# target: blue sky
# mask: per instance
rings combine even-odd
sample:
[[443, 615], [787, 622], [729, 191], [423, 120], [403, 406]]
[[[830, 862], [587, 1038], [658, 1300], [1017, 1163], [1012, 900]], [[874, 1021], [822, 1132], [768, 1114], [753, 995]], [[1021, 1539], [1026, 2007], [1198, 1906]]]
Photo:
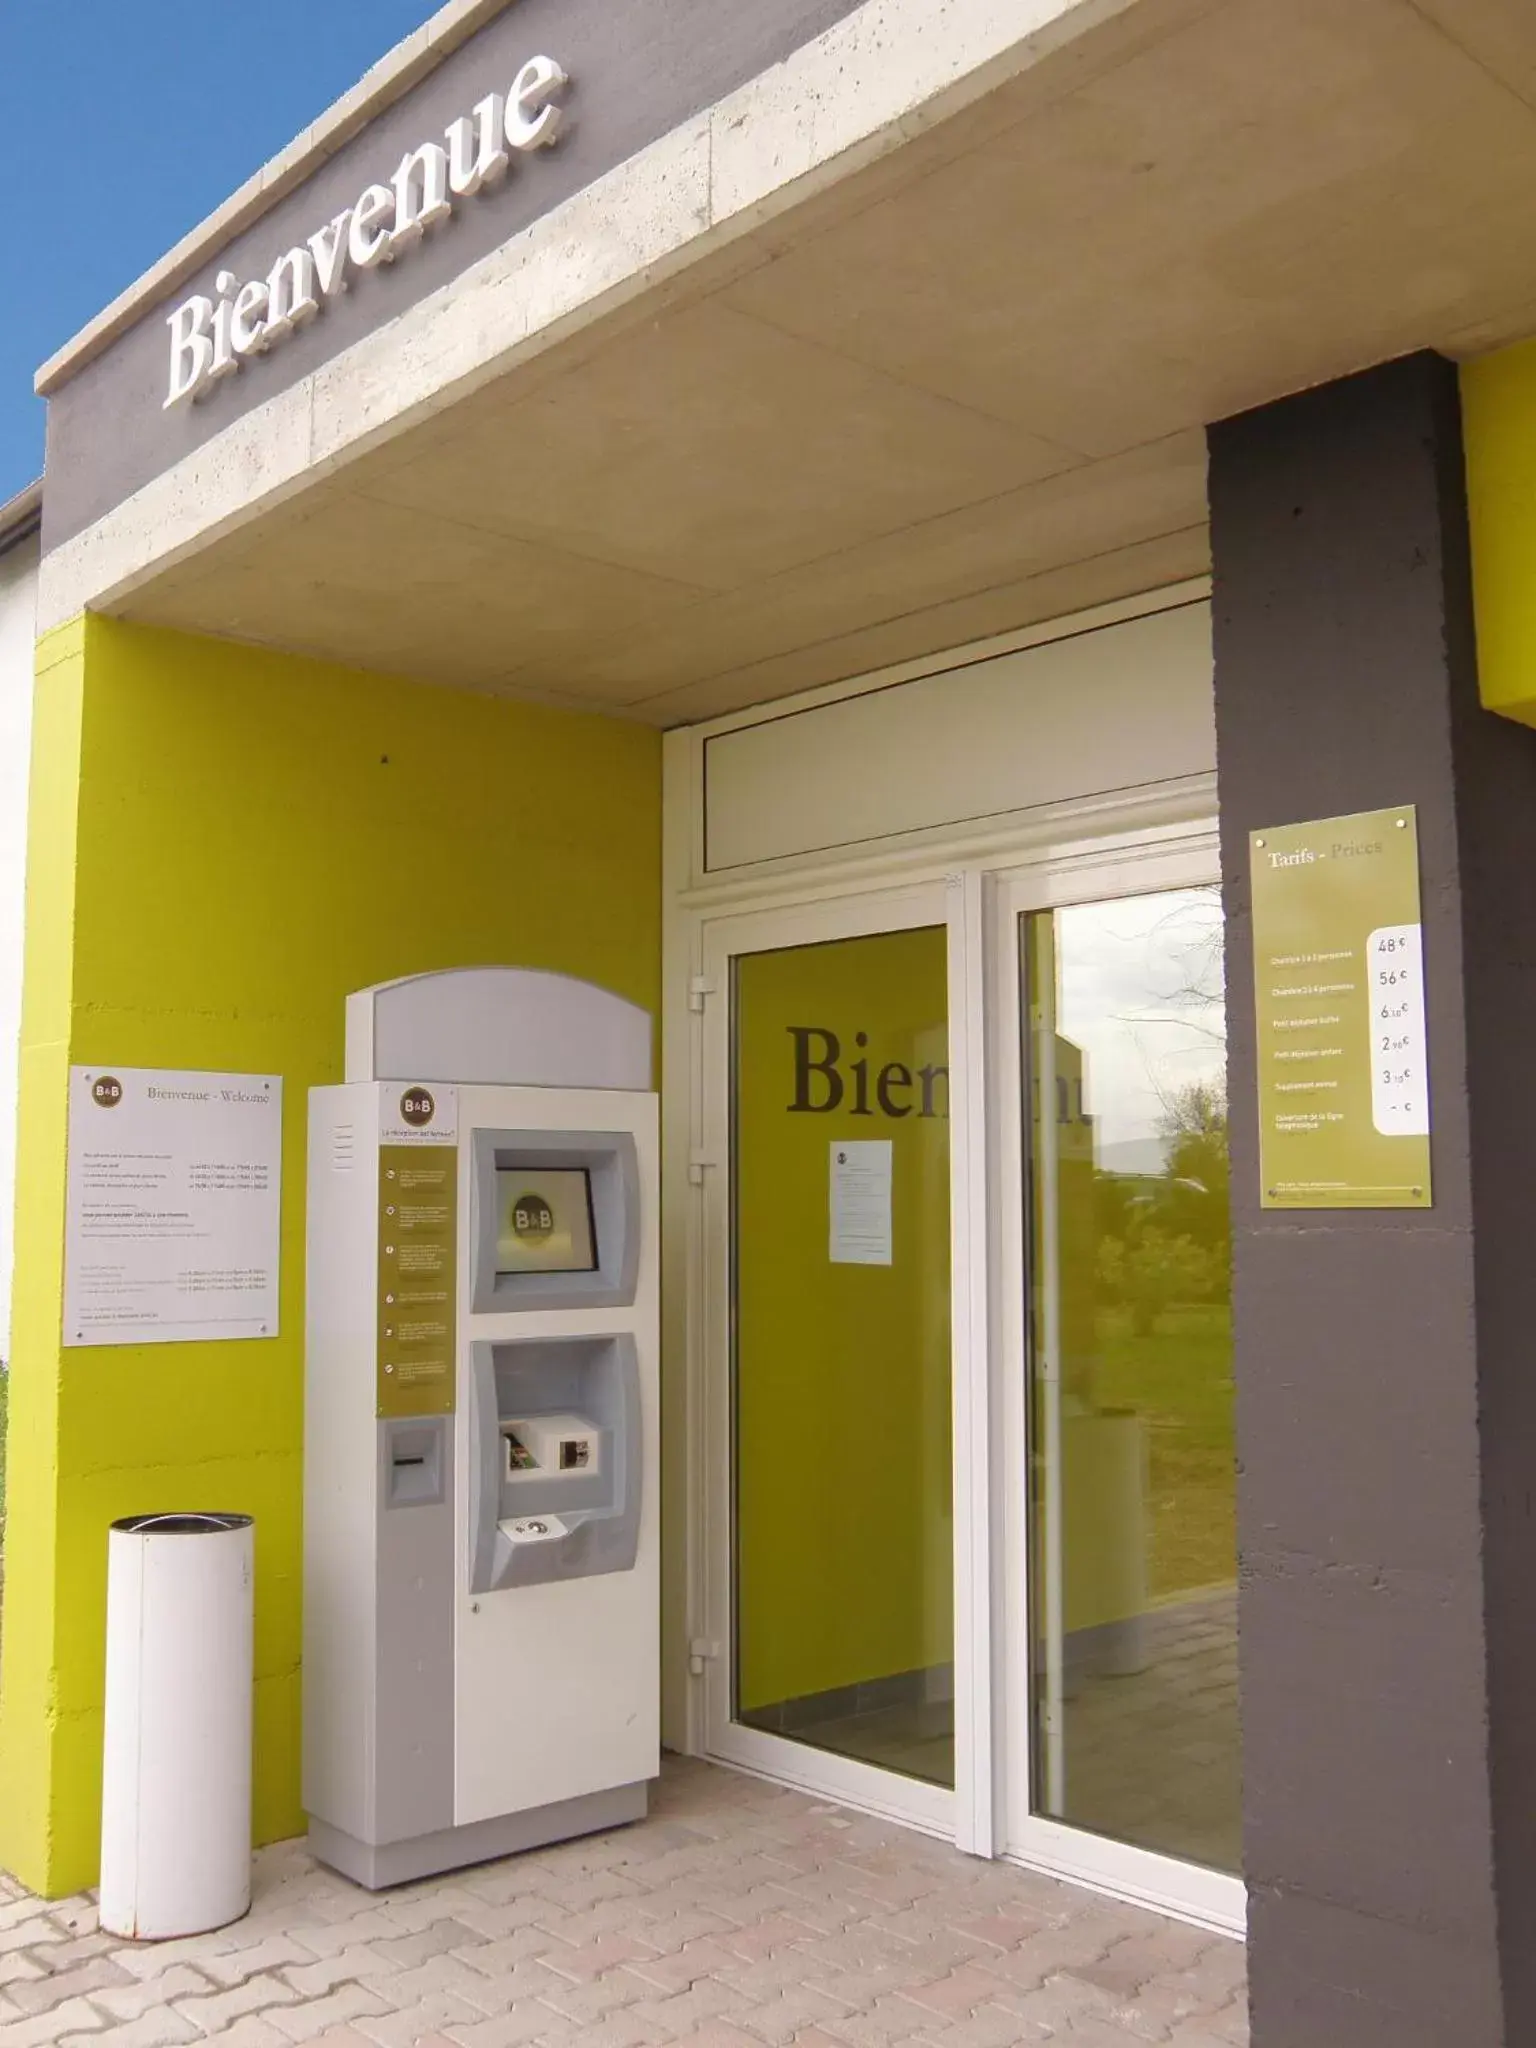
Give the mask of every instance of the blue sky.
[[436, 11], [432, 0], [201, 0], [0, 0], [0, 133], [6, 148], [10, 202], [0, 244], [0, 503], [42, 471], [44, 407], [31, 393], [34, 369], [348, 86], [382, 53]]

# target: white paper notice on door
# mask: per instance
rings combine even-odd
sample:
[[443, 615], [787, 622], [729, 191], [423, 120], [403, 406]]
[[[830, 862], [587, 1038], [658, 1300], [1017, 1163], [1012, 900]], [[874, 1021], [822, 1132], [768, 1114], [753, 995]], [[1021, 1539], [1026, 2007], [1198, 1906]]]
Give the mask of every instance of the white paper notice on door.
[[63, 1343], [74, 1346], [274, 1337], [277, 1333], [282, 1114], [282, 1084], [279, 1076], [110, 1067], [70, 1069]]
[[892, 1142], [888, 1140], [831, 1142], [830, 1151], [830, 1262], [888, 1266], [892, 1264]]

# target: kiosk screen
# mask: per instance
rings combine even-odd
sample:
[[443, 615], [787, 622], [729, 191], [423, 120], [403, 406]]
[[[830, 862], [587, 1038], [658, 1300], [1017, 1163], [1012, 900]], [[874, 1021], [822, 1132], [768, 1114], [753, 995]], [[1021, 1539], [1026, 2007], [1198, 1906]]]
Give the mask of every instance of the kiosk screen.
[[497, 1169], [497, 1274], [593, 1272], [598, 1265], [588, 1169]]

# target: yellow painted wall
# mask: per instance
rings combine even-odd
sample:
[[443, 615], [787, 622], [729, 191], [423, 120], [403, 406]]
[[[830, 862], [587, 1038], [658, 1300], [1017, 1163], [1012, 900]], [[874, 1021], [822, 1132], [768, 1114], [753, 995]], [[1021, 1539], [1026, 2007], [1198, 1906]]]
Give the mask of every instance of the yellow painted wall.
[[[304, 1136], [307, 1089], [341, 1079], [345, 993], [403, 973], [501, 960], [577, 974], [657, 1010], [660, 974], [660, 745], [657, 733], [615, 721], [510, 703], [92, 617], [53, 634], [39, 650], [22, 1053], [8, 1538], [0, 1692], [0, 1865], [53, 1896], [95, 1881], [98, 1837], [106, 1529], [118, 1515], [172, 1506], [253, 1512], [258, 1546], [255, 1824], [259, 1840], [301, 1829], [298, 1795]], [[67, 1067], [93, 1063], [281, 1072], [286, 1086], [281, 1333], [277, 1340], [59, 1350]]]
[[1480, 690], [1485, 707], [1528, 724], [1536, 724], [1536, 341], [1528, 341], [1462, 366], [1461, 381]]
[[[757, 954], [738, 963], [736, 1136], [739, 1706], [747, 1711], [874, 1679], [947, 1664], [953, 1656], [948, 1153], [947, 1095], [935, 1092], [936, 1117], [857, 1115], [851, 1061], [868, 1058], [871, 1093], [881, 1066], [946, 1062], [946, 934], [939, 928]], [[893, 1145], [893, 1262], [889, 1267], [833, 1264], [828, 1255], [831, 1144], [848, 1139], [890, 1139]], [[840, 1040], [847, 1093], [834, 1113], [795, 1112], [793, 1025], [832, 1030]], [[921, 1105], [917, 1086], [890, 1099]]]

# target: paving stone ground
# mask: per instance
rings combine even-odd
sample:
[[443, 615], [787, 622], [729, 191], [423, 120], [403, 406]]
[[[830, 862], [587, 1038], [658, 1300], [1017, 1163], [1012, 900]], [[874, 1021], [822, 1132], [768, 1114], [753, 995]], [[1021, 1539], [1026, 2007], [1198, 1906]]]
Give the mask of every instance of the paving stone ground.
[[981, 1862], [913, 1832], [697, 1762], [669, 1761], [647, 1820], [637, 1826], [374, 1895], [319, 1867], [296, 1842], [259, 1852], [251, 1915], [218, 1933], [158, 1944], [128, 1944], [99, 1931], [90, 1895], [47, 1905], [0, 1879], [0, 2048], [153, 2048], [208, 2040], [232, 2048], [710, 2048], [1006, 2048], [1036, 2042], [1067, 2048], [1247, 2048], [1242, 1945], [1002, 1864]]

